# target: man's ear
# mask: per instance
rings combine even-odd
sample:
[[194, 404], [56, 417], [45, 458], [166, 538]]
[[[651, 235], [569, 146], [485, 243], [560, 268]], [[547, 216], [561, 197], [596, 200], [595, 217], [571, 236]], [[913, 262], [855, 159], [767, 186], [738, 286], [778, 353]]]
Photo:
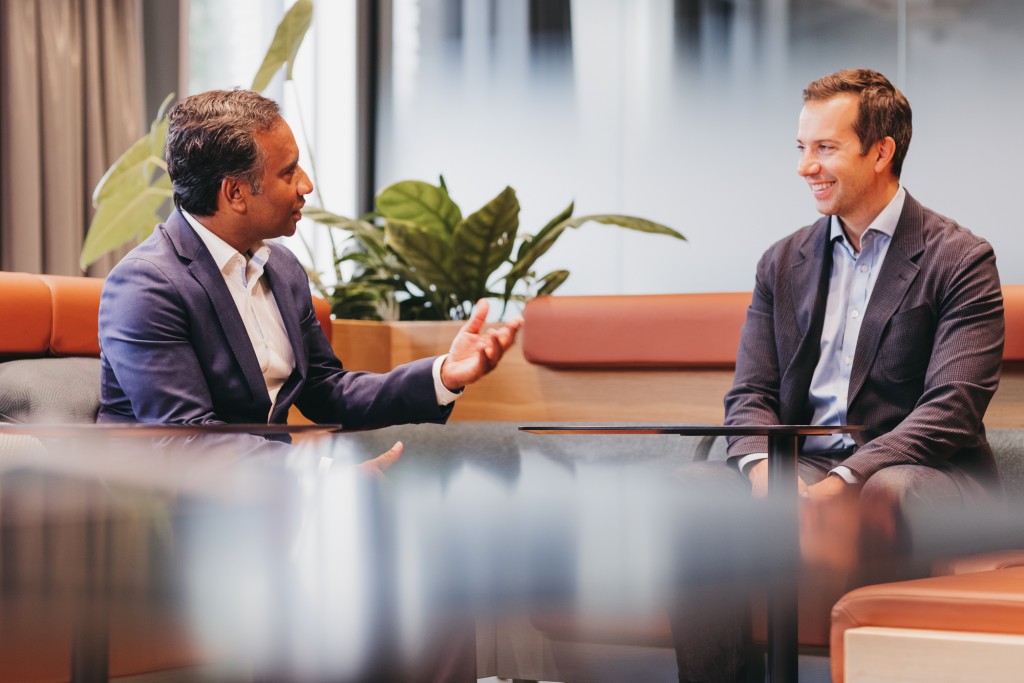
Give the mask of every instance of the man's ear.
[[239, 213], [244, 214], [246, 210], [245, 194], [242, 189], [241, 183], [236, 178], [225, 178], [222, 181], [219, 193], [219, 203], [226, 208]]
[[892, 163], [896, 148], [896, 144], [894, 138], [890, 136], [886, 136], [874, 146], [876, 153], [876, 159], [875, 170], [879, 172], [883, 171], [887, 166], [891, 168]]

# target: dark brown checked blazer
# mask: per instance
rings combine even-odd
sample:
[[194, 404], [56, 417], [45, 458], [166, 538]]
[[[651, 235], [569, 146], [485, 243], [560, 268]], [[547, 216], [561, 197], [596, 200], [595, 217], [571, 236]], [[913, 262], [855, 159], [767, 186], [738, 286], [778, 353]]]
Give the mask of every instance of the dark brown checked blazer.
[[[854, 437], [859, 448], [842, 463], [864, 479], [886, 467], [903, 464], [949, 467], [982, 481], [995, 481], [996, 469], [981, 420], [999, 382], [1004, 333], [1003, 303], [993, 250], [988, 243], [952, 221], [922, 206], [908, 194], [863, 320], [853, 362], [848, 399], [847, 423], [865, 425], [868, 430]], [[810, 382], [818, 360], [831, 264], [830, 220], [826, 217], [771, 246], [759, 261], [752, 302], [743, 328], [733, 388], [725, 395], [726, 424], [804, 424], [812, 419], [813, 409], [808, 400]], [[768, 451], [766, 437], [742, 437], [731, 440], [729, 452], [732, 456]]]

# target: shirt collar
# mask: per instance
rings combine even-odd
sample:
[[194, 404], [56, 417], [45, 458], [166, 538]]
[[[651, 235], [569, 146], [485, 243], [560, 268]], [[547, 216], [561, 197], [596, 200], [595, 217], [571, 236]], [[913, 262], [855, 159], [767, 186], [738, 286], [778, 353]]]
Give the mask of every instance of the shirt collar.
[[[864, 232], [865, 236], [869, 231], [876, 231], [884, 234], [891, 238], [894, 233], [906, 199], [906, 192], [901, 183], [895, 195]], [[830, 223], [830, 241], [834, 243], [837, 239], [845, 237], [839, 217], [833, 214]]]
[[[239, 252], [217, 235], [200, 223], [196, 218], [186, 211], [181, 210], [182, 215], [204, 243], [214, 260], [219, 270], [223, 273], [230, 265], [234, 256]], [[269, 258], [271, 250], [270, 245], [261, 241], [259, 247], [247, 255], [251, 258], [257, 260], [260, 270]]]

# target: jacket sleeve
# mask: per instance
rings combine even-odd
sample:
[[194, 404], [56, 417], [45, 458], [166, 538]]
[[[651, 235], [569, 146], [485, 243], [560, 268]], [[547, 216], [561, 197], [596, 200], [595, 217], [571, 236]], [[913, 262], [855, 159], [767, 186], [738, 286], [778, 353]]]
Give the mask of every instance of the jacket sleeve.
[[1001, 289], [993, 251], [987, 242], [980, 240], [962, 254], [941, 292], [932, 348], [925, 372], [922, 395], [913, 409], [899, 424], [864, 445], [843, 463], [865, 480], [882, 468], [902, 464], [939, 465], [963, 448], [975, 445], [982, 428], [982, 418], [998, 386], [1004, 339], [1004, 321]]
[[368, 429], [404, 423], [445, 423], [455, 404], [438, 406], [432, 371], [434, 357], [426, 358], [399, 366], [384, 374], [345, 370], [330, 345], [316, 317], [307, 284], [302, 294], [297, 294], [301, 299], [300, 330], [307, 357], [306, 380], [295, 403], [304, 415], [315, 422], [342, 424], [345, 429]]
[[[741, 334], [733, 385], [725, 397], [725, 425], [772, 425], [780, 423], [780, 385], [781, 379], [775, 335], [774, 308], [774, 249], [769, 249], [762, 257], [758, 265], [754, 291]], [[729, 456], [737, 456], [768, 451], [768, 438], [763, 436], [730, 437]]]

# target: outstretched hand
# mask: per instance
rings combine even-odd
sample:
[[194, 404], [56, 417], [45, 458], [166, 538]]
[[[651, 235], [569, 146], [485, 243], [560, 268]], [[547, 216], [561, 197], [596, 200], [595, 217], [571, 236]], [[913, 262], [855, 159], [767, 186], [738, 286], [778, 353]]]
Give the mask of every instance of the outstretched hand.
[[523, 323], [522, 319], [517, 319], [499, 328], [481, 331], [488, 313], [489, 303], [482, 298], [475, 306], [468, 321], [462, 326], [453, 341], [440, 371], [442, 383], [451, 391], [456, 391], [478, 380], [493, 369], [497, 364], [506, 350], [514, 343], [516, 334]]

